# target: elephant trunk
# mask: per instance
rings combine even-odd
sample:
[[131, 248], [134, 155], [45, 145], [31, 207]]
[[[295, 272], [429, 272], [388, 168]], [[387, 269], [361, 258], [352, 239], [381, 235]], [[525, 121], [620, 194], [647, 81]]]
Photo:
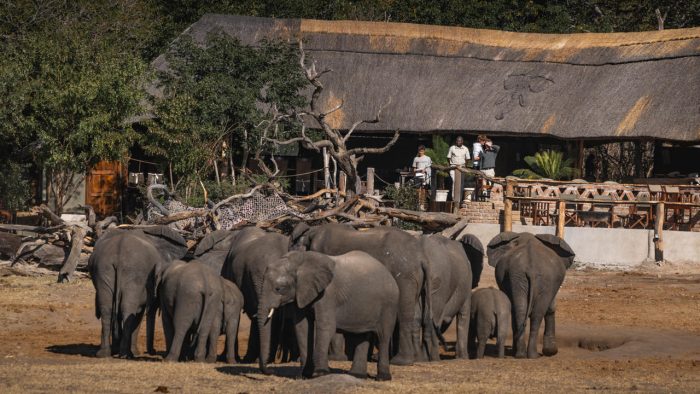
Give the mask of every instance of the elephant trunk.
[[260, 337], [260, 346], [259, 365], [260, 369], [263, 374], [270, 374], [267, 364], [270, 355], [271, 333], [271, 325], [272, 327], [270, 316], [274, 313], [274, 308], [264, 307], [261, 303], [258, 312], [257, 317], [258, 329]]

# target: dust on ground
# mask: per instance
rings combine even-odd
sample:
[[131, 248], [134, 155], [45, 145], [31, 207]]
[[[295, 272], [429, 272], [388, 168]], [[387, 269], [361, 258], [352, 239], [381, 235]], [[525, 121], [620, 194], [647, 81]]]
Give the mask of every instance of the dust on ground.
[[[223, 391], [239, 393], [260, 392], [365, 392], [369, 391], [410, 392], [478, 391], [483, 392], [531, 391], [576, 392], [593, 390], [657, 392], [696, 392], [700, 386], [700, 272], [667, 266], [649, 266], [633, 272], [590, 270], [570, 270], [558, 295], [557, 336], [560, 352], [555, 356], [532, 360], [494, 359], [495, 345], [487, 346], [487, 357], [482, 360], [451, 360], [449, 351], [444, 360], [434, 363], [421, 363], [407, 367], [392, 367], [393, 380], [389, 382], [356, 379], [347, 375], [333, 375], [311, 380], [297, 380], [298, 366], [294, 363], [273, 366], [275, 377], [259, 374], [256, 364], [163, 363], [160, 356], [143, 356], [134, 360], [98, 359], [92, 357], [98, 346], [100, 325], [94, 314], [94, 291], [90, 280], [80, 279], [68, 284], [57, 284], [54, 277], [0, 276], [0, 391], [7, 392], [77, 391], [84, 392], [208, 392]], [[492, 268], [486, 267], [480, 287], [495, 286]], [[350, 362], [332, 362], [333, 371], [340, 372], [349, 370]], [[244, 347], [249, 322], [243, 319], [240, 335]], [[156, 349], [165, 349], [160, 329], [157, 334]], [[447, 342], [454, 341], [454, 327], [446, 335]], [[375, 367], [370, 363], [370, 376], [375, 374]]]

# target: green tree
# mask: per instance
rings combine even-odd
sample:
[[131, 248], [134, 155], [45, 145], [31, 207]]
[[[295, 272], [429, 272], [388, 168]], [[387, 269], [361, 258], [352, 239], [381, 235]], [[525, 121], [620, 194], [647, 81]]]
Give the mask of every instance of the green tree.
[[562, 152], [550, 150], [546, 150], [541, 152], [537, 152], [534, 156], [525, 156], [524, 160], [530, 168], [528, 169], [518, 169], [512, 172], [515, 176], [528, 179], [535, 179], [546, 178], [556, 180], [570, 179], [576, 176], [577, 170], [572, 167], [573, 161], [571, 158], [565, 160]]
[[[432, 148], [426, 148], [425, 154], [431, 159], [432, 163], [437, 165], [444, 166], [449, 166], [449, 159], [447, 158], [448, 152], [449, 154], [450, 145], [445, 139], [438, 135], [433, 135], [432, 140]], [[449, 176], [449, 173], [442, 171], [438, 171], [437, 174], [438, 176], [445, 177]]]
[[[49, 181], [49, 198], [59, 214], [76, 187], [78, 175], [83, 174], [96, 162], [103, 159], [114, 160], [126, 158], [136, 135], [126, 121], [141, 112], [139, 101], [143, 98], [142, 77], [146, 68], [137, 51], [124, 43], [99, 21], [58, 9], [53, 17], [34, 25], [23, 23], [1, 42], [3, 55], [0, 60], [0, 152], [7, 152], [8, 161], [17, 164], [31, 162], [38, 168], [45, 169]], [[3, 30], [7, 31], [7, 25], [3, 23]]]
[[[153, 98], [154, 116], [144, 140], [144, 146], [149, 153], [160, 156], [172, 163], [173, 171], [185, 185], [205, 178], [211, 171], [213, 163], [220, 158], [224, 146], [240, 159], [240, 165], [244, 167], [250, 154], [264, 150], [271, 153], [274, 147], [266, 141], [261, 141], [260, 130], [269, 122], [275, 111], [284, 112], [306, 104], [306, 99], [301, 93], [307, 82], [300, 69], [298, 51], [288, 43], [264, 41], [257, 47], [247, 46], [225, 34], [216, 34], [208, 37], [205, 45], [197, 44], [190, 36], [183, 36], [175, 43], [167, 55], [168, 68], [158, 74], [162, 95]], [[280, 139], [294, 131], [294, 122], [282, 122], [278, 131]]]

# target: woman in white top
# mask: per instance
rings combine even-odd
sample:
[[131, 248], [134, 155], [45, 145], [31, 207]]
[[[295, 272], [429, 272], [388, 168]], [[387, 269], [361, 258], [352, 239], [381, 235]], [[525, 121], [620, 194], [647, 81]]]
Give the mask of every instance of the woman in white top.
[[415, 173], [415, 177], [420, 180], [422, 185], [429, 185], [430, 181], [432, 161], [429, 157], [425, 155], [425, 146], [421, 145], [418, 148], [418, 155], [414, 158], [412, 166]]

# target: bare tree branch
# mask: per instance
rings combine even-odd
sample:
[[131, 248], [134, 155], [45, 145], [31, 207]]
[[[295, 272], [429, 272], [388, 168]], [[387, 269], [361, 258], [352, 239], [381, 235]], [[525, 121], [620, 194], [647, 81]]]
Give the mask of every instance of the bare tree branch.
[[400, 135], [400, 130], [397, 129], [394, 134], [392, 138], [384, 147], [378, 148], [354, 148], [347, 151], [349, 155], [372, 154], [379, 154], [387, 152], [393, 145], [397, 142]]

